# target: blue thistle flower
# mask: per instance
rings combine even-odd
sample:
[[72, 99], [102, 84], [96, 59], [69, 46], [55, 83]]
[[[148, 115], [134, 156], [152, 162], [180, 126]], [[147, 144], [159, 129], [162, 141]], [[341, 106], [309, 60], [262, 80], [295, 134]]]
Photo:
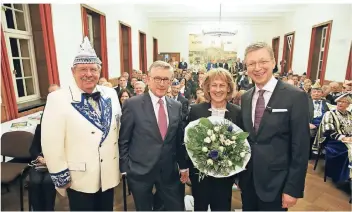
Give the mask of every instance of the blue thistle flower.
[[227, 130], [230, 132], [232, 132], [233, 128], [233, 126], [231, 125], [229, 125]]
[[216, 150], [211, 150], [208, 155], [211, 159], [216, 160], [219, 156], [219, 152]]

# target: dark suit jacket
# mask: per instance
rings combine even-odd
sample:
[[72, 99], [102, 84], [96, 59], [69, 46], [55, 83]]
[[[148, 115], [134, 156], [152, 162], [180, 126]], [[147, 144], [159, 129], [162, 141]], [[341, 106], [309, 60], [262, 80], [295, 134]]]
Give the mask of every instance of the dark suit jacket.
[[[248, 140], [250, 143], [252, 152], [251, 159], [247, 166], [247, 170], [240, 173], [240, 186], [243, 190], [249, 182], [252, 171], [256, 193], [262, 201], [268, 202], [272, 202], [279, 193], [284, 193], [297, 198], [302, 198], [304, 190], [305, 180], [308, 162], [308, 153], [310, 139], [308, 98], [305, 92], [288, 84], [278, 81], [275, 89], [267, 105], [268, 109], [264, 112], [257, 134], [254, 130], [252, 119], [252, 97], [254, 93], [255, 87], [251, 89], [242, 95], [241, 101], [244, 130], [250, 133]], [[287, 112], [270, 112], [270, 109], [287, 109]]]
[[38, 156], [42, 156], [43, 158], [41, 143], [41, 124], [38, 124], [35, 131], [32, 143], [30, 147], [30, 154], [32, 159], [36, 159]]
[[229, 70], [228, 63], [224, 63], [223, 66], [224, 69]]
[[[211, 116], [211, 111], [208, 110], [211, 108], [211, 104], [206, 102], [203, 103], [191, 105], [191, 108], [188, 116], [187, 123], [191, 122], [203, 117], [207, 117]], [[226, 109], [228, 110], [225, 114], [225, 118], [231, 121], [235, 124], [242, 129], [243, 129], [242, 124], [242, 120], [241, 109], [239, 106], [229, 103], [227, 103]], [[192, 162], [189, 158], [188, 162], [191, 174], [192, 173], [193, 174], [198, 172], [194, 167]]]
[[[311, 121], [314, 117], [314, 105], [313, 101], [314, 101], [311, 97], [310, 95], [309, 97], [309, 107], [310, 119]], [[329, 106], [328, 108], [327, 102], [326, 100], [322, 100], [322, 103], [323, 109], [325, 112], [329, 111]]]
[[188, 66], [187, 62], [179, 62], [178, 68], [181, 69], [185, 70], [185, 68], [186, 70]]
[[180, 94], [179, 94], [177, 98], [177, 102], [178, 100], [182, 105], [182, 116], [184, 121], [185, 121], [188, 115], [189, 107], [188, 109], [189, 105], [189, 101], [184, 97]]
[[151, 182], [155, 182], [157, 176], [161, 175], [165, 182], [170, 182], [179, 179], [177, 163], [181, 169], [185, 169], [186, 165], [185, 158], [185, 149], [183, 145], [183, 128], [181, 104], [173, 99], [166, 97], [166, 102], [169, 120], [168, 129], [165, 140], [163, 140], [160, 134], [151, 99], [149, 92], [141, 95], [133, 97], [125, 101], [122, 108], [121, 125], [119, 137], [120, 169], [122, 173], [127, 171], [127, 176], [136, 179]]
[[215, 63], [215, 68], [221, 68], [219, 67], [223, 68], [223, 63]]
[[207, 63], [207, 71], [208, 71], [212, 68], [216, 68], [216, 65], [212, 63], [208, 62], [210, 63]]

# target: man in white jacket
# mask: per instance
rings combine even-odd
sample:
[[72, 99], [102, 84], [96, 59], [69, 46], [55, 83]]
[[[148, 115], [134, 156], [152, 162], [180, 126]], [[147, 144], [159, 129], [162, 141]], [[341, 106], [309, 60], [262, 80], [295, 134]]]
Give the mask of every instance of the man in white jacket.
[[78, 54], [73, 61], [72, 73], [75, 81], [72, 85], [49, 94], [42, 121], [42, 149], [45, 156], [46, 163], [52, 179], [57, 189], [63, 191], [67, 190], [69, 201], [70, 209], [74, 211], [78, 210], [91, 211], [101, 210], [106, 211], [113, 211], [113, 200], [114, 188], [119, 184], [119, 151], [117, 146], [121, 109], [115, 89], [97, 85], [101, 70], [101, 63], [90, 43], [86, 36]]

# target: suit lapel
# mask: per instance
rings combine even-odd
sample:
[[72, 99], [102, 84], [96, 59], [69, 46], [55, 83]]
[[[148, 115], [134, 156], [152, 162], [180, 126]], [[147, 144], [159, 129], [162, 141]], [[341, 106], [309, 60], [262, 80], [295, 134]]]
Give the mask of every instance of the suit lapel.
[[72, 99], [71, 105], [88, 121], [99, 129], [103, 131], [102, 126], [101, 117], [93, 108], [88, 102], [88, 100], [83, 96], [81, 92], [77, 86], [72, 85], [70, 88]]
[[144, 96], [144, 98], [142, 103], [142, 107], [144, 110], [144, 114], [147, 116], [147, 120], [150, 120], [152, 124], [151, 126], [151, 130], [152, 128], [156, 134], [159, 138], [161, 142], [162, 140], [162, 139], [158, 125], [152, 101], [150, 96], [149, 93], [145, 93]]
[[241, 102], [242, 106], [243, 114], [243, 121], [245, 126], [248, 126], [245, 128], [250, 130], [249, 131], [250, 135], [255, 135], [254, 126], [253, 128], [252, 113], [252, 101], [254, 93], [255, 88], [251, 88], [248, 92], [248, 95], [246, 95], [243, 102]]
[[173, 122], [177, 121], [178, 117], [179, 116], [174, 116], [171, 114], [177, 114], [178, 111], [172, 111], [176, 108], [174, 108], [171, 100], [167, 97], [165, 97], [167, 109], [168, 117], [169, 120], [167, 132], [165, 136], [165, 142], [166, 140], [166, 139], [171, 130], [171, 129], [170, 125], [171, 126]]
[[[275, 108], [275, 106], [280, 100], [279, 95], [280, 97], [281, 90], [285, 89], [285, 85], [279, 80], [278, 80], [277, 84], [273, 92], [272, 96], [271, 96], [267, 105], [267, 108]], [[270, 114], [270, 112], [266, 110], [265, 110], [261, 120], [257, 134], [258, 135], [259, 135], [266, 123], [269, 121], [268, 118]]]

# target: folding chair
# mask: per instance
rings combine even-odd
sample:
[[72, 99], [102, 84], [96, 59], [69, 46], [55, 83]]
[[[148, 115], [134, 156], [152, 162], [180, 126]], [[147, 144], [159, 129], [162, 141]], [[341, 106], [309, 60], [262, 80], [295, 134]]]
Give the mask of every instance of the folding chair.
[[[8, 132], [3, 134], [1, 138], [1, 155], [11, 157], [22, 159], [30, 159], [31, 157], [29, 151], [33, 138], [33, 134], [29, 132], [23, 131], [16, 131], [12, 132]], [[24, 210], [23, 201], [23, 181], [26, 177], [30, 168], [27, 163], [21, 163], [1, 162], [1, 185], [6, 186], [13, 184], [19, 180], [20, 184], [20, 210], [22, 211]]]

